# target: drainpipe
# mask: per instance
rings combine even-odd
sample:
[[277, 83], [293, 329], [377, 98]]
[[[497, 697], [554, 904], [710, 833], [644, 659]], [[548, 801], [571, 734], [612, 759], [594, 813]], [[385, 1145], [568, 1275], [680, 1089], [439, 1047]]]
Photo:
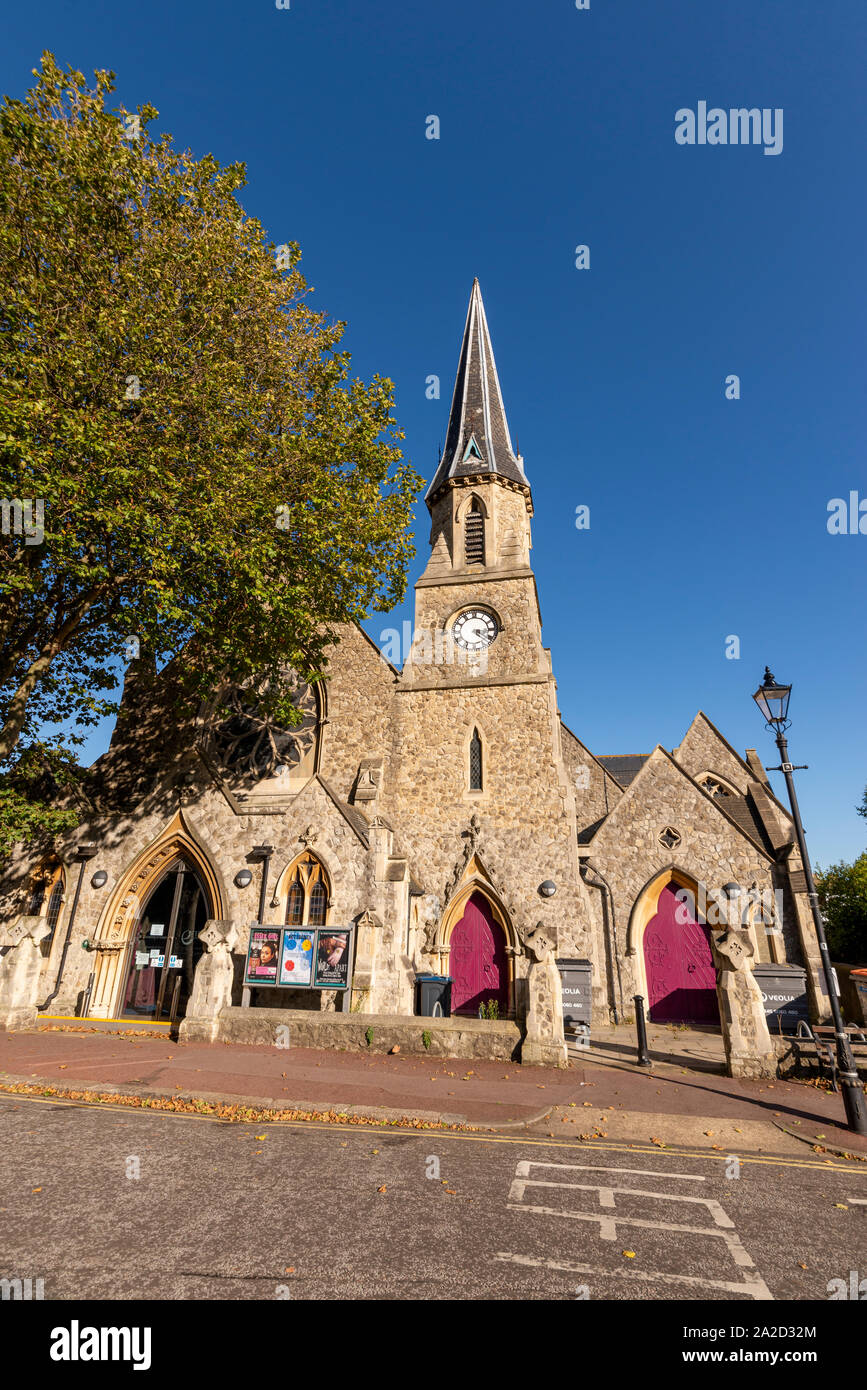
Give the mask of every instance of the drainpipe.
[[258, 845], [253, 847], [253, 854], [262, 860], [262, 874], [257, 921], [260, 926], [264, 923], [264, 919], [270, 863], [275, 847], [271, 845]]
[[84, 844], [74, 853], [73, 862], [79, 863], [80, 867], [72, 905], [67, 926], [55, 984], [54, 988], [44, 1002], [37, 1007], [39, 1012], [45, 1011], [54, 1000], [60, 988], [65, 962], [71, 937], [81, 890], [84, 870], [86, 863], [98, 853], [96, 846], [91, 844]]
[[[603, 891], [607, 899], [611, 921], [617, 989], [620, 1000], [620, 1016], [624, 1015], [623, 992], [617, 938], [616, 920], [613, 895], [608, 881], [601, 872], [589, 859], [585, 859], [582, 865], [594, 875], [596, 879], [590, 879], [585, 871], [584, 879], [592, 886]], [[615, 1016], [615, 1023], [619, 1022], [617, 1015], [617, 1008], [615, 1002], [613, 1009]]]

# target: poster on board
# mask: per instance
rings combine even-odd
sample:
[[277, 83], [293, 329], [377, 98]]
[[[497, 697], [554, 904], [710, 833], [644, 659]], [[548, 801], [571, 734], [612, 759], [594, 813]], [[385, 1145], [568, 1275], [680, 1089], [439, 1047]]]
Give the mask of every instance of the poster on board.
[[351, 958], [351, 929], [334, 929], [325, 927], [316, 931], [316, 951], [315, 968], [313, 984], [315, 988], [344, 989], [348, 987]]
[[306, 930], [284, 928], [283, 935], [278, 982], [280, 986], [299, 988], [310, 987], [312, 982], [314, 953], [314, 933]]
[[255, 926], [251, 929], [245, 970], [244, 981], [246, 985], [270, 986], [277, 983], [281, 928]]

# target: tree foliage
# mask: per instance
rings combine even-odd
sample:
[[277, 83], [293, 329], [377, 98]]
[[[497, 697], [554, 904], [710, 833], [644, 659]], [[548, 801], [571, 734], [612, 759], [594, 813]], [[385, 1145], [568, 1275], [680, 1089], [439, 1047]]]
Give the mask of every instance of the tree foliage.
[[251, 682], [278, 708], [285, 699], [288, 667], [307, 679], [319, 671], [335, 625], [394, 607], [405, 590], [412, 505], [420, 479], [401, 458], [389, 380], [351, 380], [348, 354], [338, 350], [344, 327], [312, 308], [294, 242], [276, 248], [238, 200], [245, 169], [175, 149], [171, 136], [150, 134], [158, 112], [144, 105], [133, 115], [106, 107], [115, 75], [99, 71], [92, 88], [47, 53], [25, 100], [4, 99], [0, 114], [0, 485], [4, 498], [42, 502], [44, 538], [7, 508], [0, 545], [0, 768], [40, 742], [73, 747], [84, 727], [117, 710], [118, 671], [139, 646], [156, 668], [173, 659], [191, 707], [218, 687]]
[[815, 878], [819, 904], [826, 921], [826, 933], [832, 958], [853, 964], [867, 962], [867, 850], [851, 864], [841, 861], [825, 870], [816, 869]]

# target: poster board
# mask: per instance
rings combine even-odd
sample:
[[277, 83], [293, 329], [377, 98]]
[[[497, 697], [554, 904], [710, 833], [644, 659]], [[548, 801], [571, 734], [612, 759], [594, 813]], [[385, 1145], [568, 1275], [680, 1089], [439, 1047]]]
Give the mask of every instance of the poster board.
[[316, 932], [303, 928], [299, 930], [283, 928], [277, 986], [295, 988], [309, 988], [312, 984]]
[[352, 928], [317, 928], [316, 937], [316, 951], [313, 982], [314, 988], [329, 989], [345, 989], [349, 987], [351, 975], [352, 947]]
[[244, 985], [264, 987], [276, 985], [280, 955], [281, 927], [253, 925], [250, 932], [244, 976]]
[[354, 937], [354, 927], [288, 927], [253, 924], [251, 928], [243, 980], [244, 986], [346, 990], [351, 987]]

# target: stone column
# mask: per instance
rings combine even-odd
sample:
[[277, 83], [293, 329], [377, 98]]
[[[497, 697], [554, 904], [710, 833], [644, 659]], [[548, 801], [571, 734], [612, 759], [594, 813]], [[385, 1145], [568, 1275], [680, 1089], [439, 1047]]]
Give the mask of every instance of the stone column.
[[712, 933], [715, 963], [717, 967], [717, 992], [726, 1058], [727, 1071], [730, 1076], [756, 1079], [776, 1077], [777, 1060], [770, 1037], [760, 988], [754, 978], [751, 961], [755, 950], [747, 932], [729, 928], [724, 931]]
[[238, 943], [239, 933], [235, 922], [210, 919], [199, 936], [206, 949], [197, 966], [187, 1013], [179, 1028], [179, 1037], [186, 1041], [215, 1041], [218, 1035], [220, 1012], [231, 1004], [234, 970], [232, 951]]
[[363, 1013], [371, 1013], [376, 1011], [374, 1000], [374, 988], [376, 981], [376, 960], [378, 952], [378, 938], [382, 932], [382, 922], [378, 915], [367, 908], [356, 919], [355, 967], [351, 985], [352, 995], [350, 1003]]
[[521, 1060], [524, 1065], [564, 1066], [568, 1058], [564, 1034], [561, 984], [553, 950], [553, 944], [540, 922], [534, 930], [522, 938], [531, 960], [528, 978], [529, 1006], [525, 1024], [526, 1030], [521, 1052]]
[[0, 1031], [26, 1030], [35, 1026], [38, 1015], [36, 1003], [44, 961], [39, 944], [51, 931], [47, 918], [34, 915], [20, 915], [0, 932], [0, 944], [9, 947], [0, 962]]

